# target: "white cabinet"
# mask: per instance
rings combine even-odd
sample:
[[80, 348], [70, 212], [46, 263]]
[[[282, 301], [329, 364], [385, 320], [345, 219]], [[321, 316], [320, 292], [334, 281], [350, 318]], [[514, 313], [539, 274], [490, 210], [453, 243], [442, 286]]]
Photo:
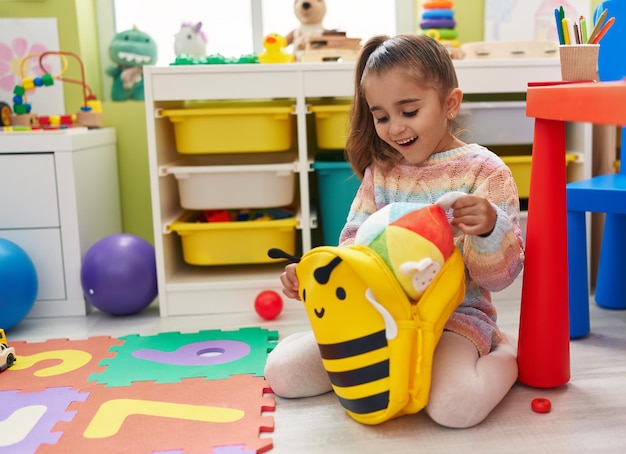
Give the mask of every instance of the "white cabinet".
[[25, 226], [46, 228], [59, 225], [58, 203], [56, 197], [56, 181], [54, 167], [54, 156], [50, 154], [2, 154], [0, 158], [0, 204], [2, 208], [2, 228], [7, 229]]
[[[311, 169], [310, 132], [307, 128], [308, 103], [311, 98], [326, 97], [351, 97], [353, 92], [354, 63], [303, 63], [298, 64], [232, 65], [210, 65], [155, 67], [144, 67], [145, 95], [154, 232], [157, 266], [160, 312], [162, 316], [227, 312], [249, 312], [253, 307], [254, 298], [261, 290], [272, 289], [280, 292], [279, 275], [285, 263], [236, 266], [194, 266], [186, 264], [182, 258], [180, 239], [167, 228], [184, 211], [180, 205], [178, 187], [174, 177], [163, 172], [163, 166], [180, 159], [171, 122], [159, 114], [163, 109], [182, 108], [188, 101], [293, 99], [296, 128], [296, 161], [299, 227], [297, 233], [301, 253], [311, 248], [311, 233], [317, 221], [311, 207], [310, 181]], [[560, 80], [559, 59], [513, 59], [509, 60], [469, 61], [455, 61], [460, 86], [466, 94], [525, 93], [528, 81]], [[518, 127], [528, 135], [526, 143], [532, 143], [532, 135], [527, 126], [497, 123], [492, 115], [493, 124], [511, 129], [520, 142]], [[516, 105], [518, 118], [525, 120], [524, 102]], [[488, 120], [488, 108], [483, 111]], [[238, 164], [249, 163], [241, 160]]]
[[33, 261], [37, 272], [39, 288], [36, 302], [28, 317], [85, 315], [87, 310], [80, 282], [80, 272], [82, 257], [89, 247], [99, 239], [110, 234], [121, 232], [121, 219], [116, 149], [116, 137], [114, 129], [89, 130], [81, 128], [54, 131], [0, 132], [0, 237], [12, 241], [24, 249]]

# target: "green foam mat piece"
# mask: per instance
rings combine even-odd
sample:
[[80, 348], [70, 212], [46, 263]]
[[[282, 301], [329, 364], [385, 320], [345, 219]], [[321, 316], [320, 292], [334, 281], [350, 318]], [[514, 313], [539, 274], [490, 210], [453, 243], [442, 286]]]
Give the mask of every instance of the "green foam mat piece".
[[103, 372], [91, 374], [87, 381], [94, 381], [108, 387], [129, 386], [134, 382], [145, 381], [153, 381], [158, 384], [179, 382], [184, 378], [204, 378], [208, 380], [226, 379], [232, 375], [248, 374], [263, 377], [267, 354], [275, 347], [278, 337], [278, 332], [256, 327], [250, 327], [232, 331], [210, 330], [189, 333], [171, 332], [148, 336], [130, 335], [119, 337], [125, 343], [111, 348], [115, 355], [111, 358], [103, 359], [99, 365], [107, 367]]

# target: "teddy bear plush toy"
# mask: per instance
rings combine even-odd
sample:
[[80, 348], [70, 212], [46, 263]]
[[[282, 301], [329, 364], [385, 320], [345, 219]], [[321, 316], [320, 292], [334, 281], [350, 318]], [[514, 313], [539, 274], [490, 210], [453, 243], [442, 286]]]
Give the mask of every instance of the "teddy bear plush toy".
[[294, 53], [304, 50], [306, 41], [309, 38], [322, 35], [326, 30], [323, 25], [323, 20], [326, 14], [326, 4], [325, 0], [294, 0], [294, 13], [300, 24], [297, 28], [288, 33], [285, 37], [287, 41], [287, 45], [293, 45], [293, 49]]

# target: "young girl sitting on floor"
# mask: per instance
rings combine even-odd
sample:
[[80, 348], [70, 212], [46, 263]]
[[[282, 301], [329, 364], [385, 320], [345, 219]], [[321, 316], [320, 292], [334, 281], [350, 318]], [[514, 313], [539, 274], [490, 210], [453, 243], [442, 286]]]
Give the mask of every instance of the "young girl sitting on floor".
[[[447, 50], [431, 37], [416, 35], [400, 35], [392, 38], [382, 36], [372, 38], [364, 45], [357, 63], [355, 94], [351, 115], [351, 131], [346, 148], [349, 161], [361, 182], [340, 237], [340, 246], [352, 245], [358, 228], [369, 215], [392, 202], [433, 203], [447, 192], [458, 191], [468, 194], [459, 198], [448, 212], [452, 226], [456, 228], [455, 243], [462, 253], [466, 271], [466, 296], [449, 320], [435, 351], [429, 402], [425, 409], [430, 417], [441, 425], [457, 428], [469, 427], [482, 422], [503, 398], [517, 379], [516, 343], [505, 336], [496, 325], [496, 311], [489, 292], [503, 290], [513, 282], [522, 269], [524, 256], [519, 220], [518, 191], [510, 170], [497, 155], [480, 145], [464, 143], [453, 134], [454, 121], [460, 110], [462, 98], [453, 64]], [[331, 384], [322, 364], [318, 347], [312, 332], [294, 334], [282, 340], [268, 357], [265, 376], [276, 395], [291, 398], [317, 395], [331, 390]], [[295, 264], [288, 264], [280, 277], [286, 297], [299, 299]]]

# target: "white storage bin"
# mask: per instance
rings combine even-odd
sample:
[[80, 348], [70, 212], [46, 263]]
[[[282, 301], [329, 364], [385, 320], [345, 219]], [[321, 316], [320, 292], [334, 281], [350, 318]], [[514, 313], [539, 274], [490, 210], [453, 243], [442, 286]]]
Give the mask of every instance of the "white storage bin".
[[526, 116], [526, 106], [524, 101], [503, 101], [501, 102], [468, 102], [462, 103], [458, 120], [462, 132], [459, 136], [464, 142], [471, 143], [475, 142], [481, 145], [510, 145], [533, 144], [534, 119]]
[[162, 175], [173, 174], [176, 178], [178, 183], [181, 207], [190, 210], [256, 208], [280, 207], [289, 205], [293, 203], [295, 192], [295, 163], [290, 163], [275, 164], [222, 166], [163, 166], [160, 170]]

